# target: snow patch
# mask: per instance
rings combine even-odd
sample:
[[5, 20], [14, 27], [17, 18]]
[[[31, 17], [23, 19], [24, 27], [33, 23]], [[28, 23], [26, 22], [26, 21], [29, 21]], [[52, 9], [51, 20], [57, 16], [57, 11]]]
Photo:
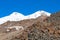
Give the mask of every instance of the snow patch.
[[12, 27], [7, 27], [7, 30], [5, 31], [10, 32], [8, 31], [13, 30], [14, 27], [16, 30], [16, 31], [20, 30], [24, 30], [23, 26], [10, 26]]

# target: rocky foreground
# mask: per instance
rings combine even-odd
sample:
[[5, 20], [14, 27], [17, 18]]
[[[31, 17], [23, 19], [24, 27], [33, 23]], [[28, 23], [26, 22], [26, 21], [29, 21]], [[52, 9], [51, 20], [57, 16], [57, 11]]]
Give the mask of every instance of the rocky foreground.
[[[60, 40], [60, 12], [55, 13], [57, 14], [52, 14], [51, 17], [42, 16], [37, 18], [38, 19], [32, 19], [28, 20], [30, 19], [26, 20], [20, 21], [14, 22], [16, 21], [10, 21], [12, 22], [9, 21], [1, 25], [0, 26], [0, 40]], [[14, 27], [13, 28], [13, 26], [14, 26]], [[19, 26], [19, 27], [18, 28], [18, 26]], [[17, 29], [18, 29], [18, 30], [17, 31]]]

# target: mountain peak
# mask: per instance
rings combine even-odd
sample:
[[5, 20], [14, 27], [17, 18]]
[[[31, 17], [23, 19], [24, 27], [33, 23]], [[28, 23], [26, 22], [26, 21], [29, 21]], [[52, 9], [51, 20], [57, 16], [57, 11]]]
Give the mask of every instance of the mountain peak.
[[17, 12], [13, 12], [10, 16], [25, 16], [21, 13]]
[[41, 10], [42, 11], [38, 10], [40, 11], [35, 12], [38, 13], [42, 15], [50, 16], [51, 14], [51, 13]]

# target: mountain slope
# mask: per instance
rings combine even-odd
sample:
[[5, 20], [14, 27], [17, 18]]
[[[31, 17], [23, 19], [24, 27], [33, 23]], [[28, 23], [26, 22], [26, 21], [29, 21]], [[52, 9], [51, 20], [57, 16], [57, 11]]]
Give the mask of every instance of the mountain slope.
[[[60, 14], [59, 16], [60, 13], [55, 13], [57, 14], [53, 14], [49, 17], [45, 16], [45, 15], [37, 17], [36, 19], [28, 19], [20, 21], [9, 21], [1, 25], [0, 26], [0, 34], [1, 34], [3, 35], [0, 35], [1, 36], [0, 39], [9, 40], [60, 40]], [[7, 33], [6, 28], [3, 27], [12, 27], [13, 26], [20, 26], [24, 27], [24, 30], [21, 30], [17, 31], [13, 29], [12, 29], [8, 32]], [[3, 33], [4, 33], [5, 34], [3, 34]], [[14, 33], [14, 34], [13, 35], [13, 33]], [[12, 38], [12, 36], [13, 36], [13, 37]], [[3, 37], [4, 37], [4, 38], [3, 39]]]

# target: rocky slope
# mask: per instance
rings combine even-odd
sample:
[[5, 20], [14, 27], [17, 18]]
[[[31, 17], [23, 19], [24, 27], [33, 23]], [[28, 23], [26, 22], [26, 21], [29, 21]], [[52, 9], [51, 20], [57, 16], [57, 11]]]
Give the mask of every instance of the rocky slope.
[[[15, 21], [17, 22], [13, 21], [9, 21], [1, 25], [0, 26], [0, 40], [60, 40], [60, 12], [55, 13], [57, 14], [52, 14], [51, 17], [43, 16], [41, 16], [35, 19], [30, 19], [19, 21]], [[23, 29], [17, 31], [12, 29], [8, 29], [11, 31], [6, 31], [7, 28], [5, 27], [9, 27], [13, 26], [11, 27], [16, 26], [21, 26], [25, 29]]]

